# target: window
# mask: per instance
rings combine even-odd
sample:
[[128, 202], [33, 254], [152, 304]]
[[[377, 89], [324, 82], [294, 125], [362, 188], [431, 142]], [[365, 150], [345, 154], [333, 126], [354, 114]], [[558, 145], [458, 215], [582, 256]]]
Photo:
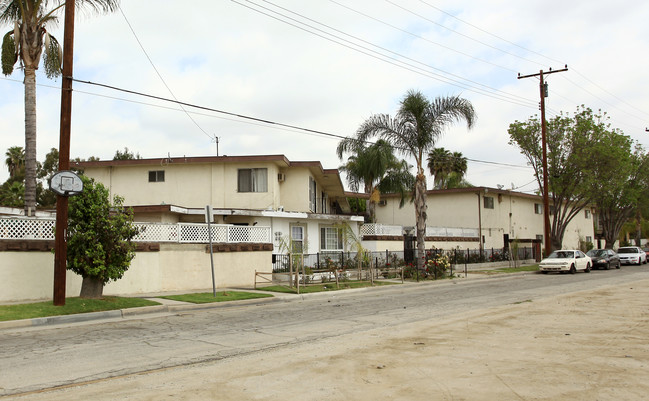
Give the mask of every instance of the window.
[[165, 173], [164, 169], [159, 171], [149, 171], [149, 182], [164, 182], [165, 180]]
[[321, 227], [320, 232], [320, 246], [321, 250], [334, 251], [338, 251], [343, 250], [343, 240], [342, 229], [334, 227]]
[[321, 205], [321, 213], [327, 213], [328, 199], [328, 195], [324, 192], [322, 192]]
[[592, 240], [592, 236], [586, 236], [586, 241], [587, 243], [591, 243], [593, 242]]
[[310, 176], [309, 179], [309, 208], [311, 212], [317, 212], [317, 200], [316, 183], [314, 179]]
[[304, 252], [304, 226], [291, 226], [291, 237], [292, 253], [296, 253], [300, 254]]
[[492, 197], [486, 197], [485, 195], [484, 200], [484, 208], [490, 209], [494, 209], [494, 198]]
[[543, 214], [543, 205], [541, 204], [535, 203], [534, 206], [534, 210], [535, 214]]
[[585, 209], [585, 217], [586, 219], [590, 219], [591, 217], [591, 210], [589, 209]]
[[250, 169], [238, 169], [238, 192], [268, 192], [267, 177], [267, 168], [252, 168]]

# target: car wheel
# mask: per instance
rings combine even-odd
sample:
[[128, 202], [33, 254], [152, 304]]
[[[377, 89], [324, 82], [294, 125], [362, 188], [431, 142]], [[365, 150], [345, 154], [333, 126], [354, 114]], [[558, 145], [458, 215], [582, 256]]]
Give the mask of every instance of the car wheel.
[[606, 266], [605, 264], [605, 270], [609, 270], [610, 268], [610, 262], [607, 262]]
[[616, 267], [616, 269], [620, 269], [621, 265], [619, 262]]
[[576, 273], [576, 269], [574, 265], [575, 264], [571, 265], [570, 270], [569, 269], [570, 274], [574, 274]]
[[585, 273], [590, 273], [591, 269], [591, 268], [590, 264], [587, 264], [585, 271]]

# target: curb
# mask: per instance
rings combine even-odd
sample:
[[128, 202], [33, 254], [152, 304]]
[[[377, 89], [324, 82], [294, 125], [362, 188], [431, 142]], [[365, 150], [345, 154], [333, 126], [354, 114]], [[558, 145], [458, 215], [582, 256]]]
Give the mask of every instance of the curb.
[[[411, 282], [397, 283], [401, 285], [393, 285], [349, 289], [302, 294], [273, 294], [273, 297], [234, 301], [198, 304], [184, 303], [167, 304], [106, 311], [55, 316], [18, 320], [4, 321], [0, 322], [0, 330], [34, 327], [41, 327], [109, 319], [120, 319], [131, 318], [142, 315], [159, 314], [172, 314], [180, 312], [232, 307], [257, 305], [281, 302], [302, 301], [307, 299], [328, 298], [334, 298], [338, 295], [370, 291], [402, 291], [412, 286], [443, 285], [452, 285], [476, 280], [491, 279], [505, 279], [534, 273], [536, 272], [521, 272], [504, 275], [486, 275], [482, 277], [475, 277], [470, 280], [460, 279], [456, 280]], [[155, 299], [155, 297], [147, 297], [147, 299]]]

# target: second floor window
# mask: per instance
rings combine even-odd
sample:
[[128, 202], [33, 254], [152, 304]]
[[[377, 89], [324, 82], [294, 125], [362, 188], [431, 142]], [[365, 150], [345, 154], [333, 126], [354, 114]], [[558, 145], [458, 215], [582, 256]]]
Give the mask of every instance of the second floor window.
[[266, 168], [252, 168], [248, 169], [238, 169], [238, 192], [268, 192], [267, 178], [268, 174]]
[[309, 177], [309, 207], [310, 211], [316, 213], [317, 211], [317, 202], [316, 181], [311, 177]]
[[149, 171], [149, 182], [164, 182], [165, 180], [165, 173], [164, 169], [159, 171]]
[[543, 205], [541, 204], [535, 203], [534, 206], [535, 214], [543, 214]]

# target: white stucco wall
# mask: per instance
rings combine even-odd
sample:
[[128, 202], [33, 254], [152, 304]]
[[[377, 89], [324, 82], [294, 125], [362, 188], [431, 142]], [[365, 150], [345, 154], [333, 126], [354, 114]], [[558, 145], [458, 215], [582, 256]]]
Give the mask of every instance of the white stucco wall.
[[[211, 290], [212, 286], [210, 262], [210, 255], [205, 251], [206, 245], [172, 244], [161, 244], [161, 252], [138, 252], [132, 262], [131, 266], [122, 279], [107, 284], [104, 289], [104, 295], [133, 295], [171, 291], [182, 291]], [[49, 252], [0, 252], [2, 262], [0, 266], [0, 302], [52, 299], [53, 293], [53, 277], [54, 255]], [[268, 272], [272, 271], [271, 251], [257, 251], [255, 252], [214, 252], [215, 279], [217, 288], [235, 287], [252, 288], [254, 284], [254, 270]], [[81, 287], [81, 277], [68, 271], [66, 277], [66, 297], [74, 297], [79, 295]]]

